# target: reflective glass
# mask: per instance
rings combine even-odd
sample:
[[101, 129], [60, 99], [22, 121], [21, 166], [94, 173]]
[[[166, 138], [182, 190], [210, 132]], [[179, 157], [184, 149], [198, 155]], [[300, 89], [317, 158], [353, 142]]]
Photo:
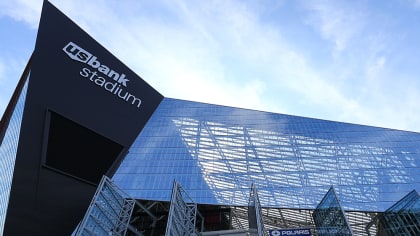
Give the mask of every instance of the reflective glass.
[[9, 123], [6, 130], [4, 138], [0, 146], [0, 235], [3, 235], [3, 233], [8, 204], [12, 181], [13, 173], [17, 150], [20, 131], [22, 118], [26, 96], [27, 85], [29, 80], [27, 79], [16, 104]]
[[316, 226], [317, 235], [322, 236], [350, 236], [354, 235], [351, 229], [345, 214], [340, 203], [335, 191], [332, 186], [330, 189], [321, 201], [315, 210], [313, 214], [313, 218]]
[[295, 208], [314, 209], [333, 184], [345, 210], [384, 211], [413, 189], [420, 189], [420, 134], [416, 133], [279, 114], [165, 98], [135, 141], [114, 177], [115, 183], [134, 198], [169, 201], [174, 178], [180, 183], [196, 203], [247, 206], [251, 183], [255, 183], [259, 190], [259, 197], [262, 207]]
[[397, 236], [416, 235], [420, 235], [420, 195], [414, 190], [411, 192], [402, 199], [380, 215], [379, 227], [389, 235]]

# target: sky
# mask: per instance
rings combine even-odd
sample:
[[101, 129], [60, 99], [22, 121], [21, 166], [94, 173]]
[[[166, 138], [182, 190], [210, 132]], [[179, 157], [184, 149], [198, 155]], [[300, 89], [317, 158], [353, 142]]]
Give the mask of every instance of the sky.
[[[50, 0], [53, 4], [153, 87], [166, 97], [315, 118], [420, 132], [420, 0], [306, 0], [237, 0], [204, 1], [184, 0], [120, 0]], [[2, 114], [34, 48], [43, 0], [1, 0], [0, 5], [0, 114]]]

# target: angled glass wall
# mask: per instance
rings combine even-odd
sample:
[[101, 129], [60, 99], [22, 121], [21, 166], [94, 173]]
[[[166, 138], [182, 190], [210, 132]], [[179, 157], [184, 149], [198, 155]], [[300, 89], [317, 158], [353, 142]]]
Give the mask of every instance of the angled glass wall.
[[248, 206], [249, 186], [254, 182], [258, 187], [261, 207], [315, 209], [319, 201], [332, 185], [337, 186], [336, 191], [346, 210], [363, 211], [384, 211], [399, 199], [401, 193], [407, 193], [416, 188], [420, 189], [420, 134], [416, 133], [279, 114], [165, 98], [137, 138], [113, 178], [116, 184], [133, 197], [143, 199], [169, 201], [171, 193], [173, 179], [177, 179], [195, 202], [201, 204]]
[[420, 235], [420, 195], [414, 190], [402, 199], [396, 203], [391, 207], [379, 216], [379, 225], [380, 231], [389, 236], [413, 236]]
[[14, 168], [16, 157], [23, 113], [26, 96], [27, 87], [29, 79], [27, 79], [20, 94], [12, 114], [8, 125], [2, 142], [0, 146], [0, 235], [3, 235], [5, 221], [9, 199], [13, 175]]
[[352, 230], [349, 224], [336, 193], [333, 187], [331, 187], [319, 204], [315, 210], [313, 214], [313, 218], [316, 226], [317, 235], [322, 236], [352, 236], [353, 234]]

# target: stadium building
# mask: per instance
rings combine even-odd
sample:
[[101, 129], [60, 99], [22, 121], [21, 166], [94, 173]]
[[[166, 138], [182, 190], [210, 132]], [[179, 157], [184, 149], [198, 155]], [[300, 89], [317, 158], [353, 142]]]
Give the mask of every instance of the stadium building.
[[420, 235], [420, 197], [417, 191], [420, 187], [420, 133], [410, 132], [287, 115], [168, 98], [158, 92], [116, 58], [51, 4], [45, 0], [41, 17], [35, 48], [0, 123], [0, 234], [7, 235], [271, 235], [386, 235]]

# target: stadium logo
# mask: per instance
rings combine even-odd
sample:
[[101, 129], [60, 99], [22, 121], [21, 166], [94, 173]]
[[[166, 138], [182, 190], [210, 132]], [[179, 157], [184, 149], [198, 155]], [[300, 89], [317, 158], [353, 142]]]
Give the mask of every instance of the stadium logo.
[[90, 53], [72, 42], [69, 42], [63, 49], [64, 52], [72, 59], [89, 65], [93, 68], [98, 70], [98, 71], [121, 84], [126, 87], [127, 87], [127, 83], [129, 80], [125, 78], [126, 76], [125, 74], [121, 74], [111, 69], [107, 66], [100, 63], [96, 56], [94, 56]]
[[73, 60], [89, 65], [90, 67], [85, 67], [80, 70], [79, 75], [82, 77], [86, 78], [98, 86], [113, 94], [119, 98], [134, 105], [139, 109], [141, 104], [141, 99], [130, 93], [124, 89], [129, 81], [124, 73], [120, 73], [113, 69], [108, 66], [101, 63], [96, 56], [72, 42], [69, 42], [62, 50]]

